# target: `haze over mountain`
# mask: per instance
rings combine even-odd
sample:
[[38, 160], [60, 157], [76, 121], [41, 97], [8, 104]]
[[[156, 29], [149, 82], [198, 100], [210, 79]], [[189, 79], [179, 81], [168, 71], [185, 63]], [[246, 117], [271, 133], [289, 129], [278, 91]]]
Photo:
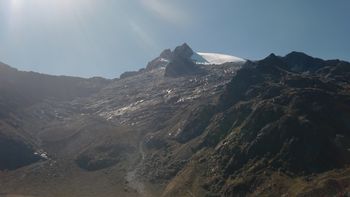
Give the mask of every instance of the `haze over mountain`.
[[261, 60], [254, 61], [223, 54], [195, 52], [186, 43], [173, 49], [167, 49], [140, 70], [127, 72], [112, 80], [101, 78], [83, 78], [49, 75], [21, 71], [0, 63], [0, 197], [13, 195], [37, 197], [114, 196], [311, 196], [346, 196], [350, 189], [350, 63], [342, 60], [323, 60], [298, 52], [292, 52], [283, 57], [272, 54]]

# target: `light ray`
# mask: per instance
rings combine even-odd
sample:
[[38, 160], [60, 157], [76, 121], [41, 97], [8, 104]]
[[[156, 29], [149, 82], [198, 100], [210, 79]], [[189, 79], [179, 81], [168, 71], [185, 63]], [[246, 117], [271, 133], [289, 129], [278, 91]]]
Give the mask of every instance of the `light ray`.
[[140, 26], [139, 24], [134, 21], [131, 21], [130, 19], [129, 24], [132, 30], [139, 38], [142, 42], [143, 43], [147, 45], [147, 47], [150, 47], [154, 49], [157, 48], [157, 45], [154, 39], [147, 33], [145, 29]]
[[154, 0], [141, 0], [141, 2], [144, 6], [146, 8], [152, 12], [156, 15], [157, 15], [162, 19], [164, 19], [169, 22], [180, 25], [188, 22], [189, 21], [189, 17], [187, 13], [182, 9], [174, 5], [171, 1]]

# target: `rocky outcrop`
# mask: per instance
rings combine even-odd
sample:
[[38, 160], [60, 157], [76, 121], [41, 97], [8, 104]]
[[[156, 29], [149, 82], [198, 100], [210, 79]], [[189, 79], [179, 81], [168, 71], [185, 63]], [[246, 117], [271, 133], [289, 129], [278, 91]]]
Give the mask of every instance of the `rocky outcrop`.
[[186, 43], [176, 48], [172, 54], [172, 57], [170, 62], [169, 63], [166, 67], [165, 74], [166, 77], [175, 77], [186, 76], [203, 74], [205, 72], [199, 66], [195, 64], [191, 58], [194, 52], [193, 51]]
[[172, 51], [170, 49], [166, 49], [156, 58], [147, 64], [146, 69], [147, 70], [151, 70], [163, 67], [166, 67], [169, 62], [171, 61], [172, 57]]

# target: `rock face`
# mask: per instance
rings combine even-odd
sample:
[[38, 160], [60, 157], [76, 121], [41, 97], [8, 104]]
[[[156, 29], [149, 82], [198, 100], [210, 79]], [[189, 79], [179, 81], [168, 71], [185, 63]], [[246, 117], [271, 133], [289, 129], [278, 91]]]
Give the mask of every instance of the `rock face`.
[[[260, 61], [248, 61], [243, 65], [234, 62], [217, 65], [196, 64], [190, 59], [194, 51], [186, 43], [173, 51], [165, 50], [144, 69], [122, 75], [120, 79], [113, 80], [58, 77], [18, 71], [0, 63], [0, 191], [8, 194], [17, 193], [34, 196], [215, 196], [337, 196], [349, 191], [350, 186], [350, 107], [350, 63], [338, 60], [321, 60], [296, 51], [282, 58], [273, 54]], [[44, 153], [49, 159], [41, 159], [33, 152]]]
[[191, 59], [191, 57], [194, 52], [186, 43], [176, 48], [175, 49], [171, 56], [171, 60], [167, 66], [165, 72], [165, 76], [168, 77], [176, 77], [190, 75], [202, 74], [204, 71], [199, 68]]
[[192, 49], [189, 47], [187, 43], [184, 43], [183, 45], [176, 47], [172, 55], [172, 58], [180, 57], [185, 58], [190, 58], [193, 54], [194, 53]]
[[[231, 120], [239, 130], [231, 144], [230, 149], [235, 150], [245, 144], [245, 147], [236, 153], [239, 160], [232, 160], [232, 164], [228, 163], [227, 172], [236, 172], [246, 161], [242, 158], [251, 159], [265, 158], [269, 160], [274, 167], [297, 173], [315, 173], [342, 167], [349, 163], [350, 156], [347, 145], [336, 142], [339, 137], [345, 142], [350, 139], [349, 127], [350, 109], [341, 107], [350, 104], [350, 95], [344, 92], [347, 87], [324, 76], [315, 74], [316, 70], [306, 75], [295, 73], [277, 66], [280, 58], [268, 58], [260, 62], [254, 63], [248, 67], [238, 71], [236, 76], [228, 85], [221, 102], [228, 105], [224, 107], [233, 111], [244, 101], [244, 107], [250, 111], [249, 116]], [[299, 69], [303, 71], [307, 70], [311, 71], [314, 67], [324, 68], [328, 62], [322, 62], [318, 64], [311, 63], [311, 68], [307, 68], [310, 62], [306, 60], [305, 64], [298, 63]], [[289, 68], [294, 69], [295, 61], [288, 62], [289, 54], [284, 62]], [[238, 125], [235, 120], [245, 118], [244, 122]], [[305, 55], [300, 59], [312, 58]], [[231, 145], [236, 144], [237, 148]], [[233, 151], [228, 151], [231, 155]], [[277, 65], [272, 67], [268, 65]], [[332, 67], [337, 65], [328, 65]]]
[[177, 77], [193, 75], [199, 75], [204, 73], [204, 70], [202, 69], [197, 65], [195, 63], [191, 58], [194, 53], [192, 49], [185, 43], [183, 45], [176, 47], [173, 52], [169, 49], [164, 50], [160, 55], [160, 56], [149, 62], [146, 68], [148, 71], [159, 68], [165, 68], [165, 74], [163, 74], [167, 77]]
[[166, 49], [161, 53], [159, 57], [156, 58], [150, 62], [148, 64], [146, 67], [147, 70], [151, 70], [163, 67], [166, 67], [169, 62], [171, 61], [172, 57], [172, 51], [170, 49]]

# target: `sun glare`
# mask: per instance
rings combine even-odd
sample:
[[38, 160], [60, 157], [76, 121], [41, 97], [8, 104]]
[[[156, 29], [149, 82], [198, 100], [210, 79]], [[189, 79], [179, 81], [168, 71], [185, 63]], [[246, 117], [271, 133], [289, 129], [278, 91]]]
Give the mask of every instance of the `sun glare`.
[[93, 2], [89, 0], [82, 1], [84, 0], [10, 0], [10, 6], [12, 11], [18, 11], [22, 10], [23, 7], [26, 7], [27, 10], [32, 11], [40, 12], [41, 10], [39, 9], [44, 9], [50, 11], [58, 10], [62, 11], [69, 10], [73, 8], [77, 8], [80, 6], [84, 6]]
[[11, 25], [17, 25], [13, 23], [19, 23], [24, 20], [30, 20], [38, 22], [43, 21], [49, 21], [53, 22], [61, 21], [68, 22], [75, 18], [80, 17], [80, 15], [86, 15], [94, 6], [94, 1], [90, 0], [10, 0], [8, 4], [9, 16]]
[[12, 12], [16, 12], [19, 11], [22, 6], [22, 0], [11, 0], [10, 7], [10, 8]]

